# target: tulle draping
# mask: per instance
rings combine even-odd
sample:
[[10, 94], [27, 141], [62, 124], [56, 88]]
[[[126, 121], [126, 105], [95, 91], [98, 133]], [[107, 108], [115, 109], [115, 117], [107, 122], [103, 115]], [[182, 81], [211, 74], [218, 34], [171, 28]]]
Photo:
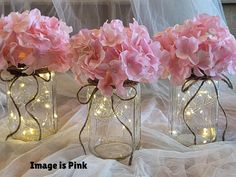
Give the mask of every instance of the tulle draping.
[[[231, 176], [235, 176], [236, 158], [236, 107], [235, 102], [236, 98], [235, 91], [230, 91], [223, 83], [220, 88], [221, 96], [221, 101], [229, 117], [229, 126], [226, 138], [229, 141], [223, 142], [218, 142], [206, 145], [189, 147], [185, 147], [173, 139], [169, 136], [168, 121], [169, 114], [168, 110], [170, 102], [169, 91], [169, 84], [168, 80], [159, 81], [158, 83], [142, 85], [142, 142], [141, 149], [135, 152], [132, 166], [127, 166], [113, 160], [103, 160], [91, 155], [84, 156], [79, 140], [78, 134], [86, 115], [86, 106], [81, 106], [76, 99], [76, 93], [78, 90], [79, 86], [74, 80], [70, 73], [57, 75], [57, 91], [59, 126], [59, 131], [54, 135], [40, 142], [25, 143], [21, 141], [11, 140], [6, 142], [5, 138], [8, 134], [6, 110], [6, 100], [4, 84], [1, 83], [0, 98], [1, 100], [0, 111], [0, 176], [6, 177], [21, 176], [27, 177], [38, 176], [48, 176], [63, 177], [67, 176], [84, 177], [103, 177], [120, 176], [129, 177], [133, 176], [148, 177], [174, 177], [183, 177], [188, 176], [201, 177], [218, 176], [216, 177]], [[0, 5], [2, 14], [7, 14], [11, 11], [20, 11], [36, 7], [42, 10], [44, 15], [56, 15], [74, 28], [74, 34], [83, 28], [98, 28], [102, 23], [108, 19], [120, 18], [126, 24], [131, 21], [134, 16], [141, 24], [145, 24], [148, 28], [151, 34], [177, 23], [182, 23], [185, 19], [190, 18], [202, 12], [221, 16], [222, 23], [226, 24], [220, 0], [131, 0], [105, 0], [80, 0], [76, 1], [68, 0], [38, 1], [34, 0], [20, 1], [12, 0], [8, 1], [2, 0]], [[38, 162], [51, 163], [74, 161], [78, 162], [85, 161], [88, 163], [88, 170], [35, 170], [29, 169], [30, 165], [30, 161]], [[220, 113], [219, 126], [219, 136], [224, 128], [224, 117]], [[232, 82], [236, 84], [236, 79], [231, 77]], [[87, 133], [83, 136], [86, 140]], [[45, 2], [47, 6], [43, 5]]]

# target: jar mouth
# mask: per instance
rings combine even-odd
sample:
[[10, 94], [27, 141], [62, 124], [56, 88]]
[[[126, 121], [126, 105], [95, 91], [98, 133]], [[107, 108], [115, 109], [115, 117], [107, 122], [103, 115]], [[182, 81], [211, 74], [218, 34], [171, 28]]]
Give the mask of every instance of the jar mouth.
[[[133, 86], [137, 85], [139, 82], [130, 80], [126, 79], [128, 80], [125, 80], [123, 85], [124, 87]], [[87, 80], [89, 84], [96, 86], [98, 85], [99, 80], [97, 79], [91, 80], [93, 79], [88, 78], [90, 79]], [[115, 89], [117, 88], [113, 85], [111, 85], [113, 89]]]
[[28, 68], [24, 65], [18, 65], [18, 67], [14, 66], [11, 66], [7, 68], [7, 71], [11, 74], [17, 76], [29, 76], [33, 75], [49, 73], [50, 71], [49, 72], [48, 68], [44, 68], [38, 69], [34, 71], [32, 72], [34, 73], [29, 74], [25, 72]]

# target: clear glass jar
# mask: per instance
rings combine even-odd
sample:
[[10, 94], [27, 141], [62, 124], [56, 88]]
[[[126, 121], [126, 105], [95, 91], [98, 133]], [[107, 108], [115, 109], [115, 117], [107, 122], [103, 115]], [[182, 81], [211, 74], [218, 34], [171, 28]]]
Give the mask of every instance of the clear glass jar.
[[[99, 157], [105, 159], [112, 159], [121, 160], [126, 158], [130, 156], [134, 150], [139, 148], [141, 135], [141, 131], [140, 120], [141, 116], [140, 99], [140, 86], [141, 85], [137, 84], [132, 87], [129, 86], [125, 87], [125, 94], [120, 97], [114, 93], [112, 97], [103, 96], [99, 90], [95, 93], [92, 100], [92, 104], [91, 108], [89, 112], [89, 119], [88, 123], [89, 127], [89, 142], [88, 144], [90, 152]], [[90, 88], [87, 96], [91, 96], [92, 91]], [[133, 97], [133, 99], [129, 99]]]
[[[213, 83], [210, 81], [206, 81], [199, 91], [197, 95], [192, 100], [190, 100], [198, 90], [202, 82], [203, 81], [198, 81], [190, 87], [185, 93], [181, 91], [181, 87], [172, 87], [172, 91], [171, 98], [172, 96], [171, 108], [170, 131], [171, 134], [176, 140], [185, 145], [188, 146], [196, 144], [203, 144], [212, 142], [216, 141], [217, 135], [218, 106], [217, 97]], [[219, 83], [215, 82], [217, 88]], [[186, 107], [186, 104], [190, 101], [189, 105]], [[184, 110], [185, 107], [187, 108]]]
[[[21, 76], [16, 79], [7, 83], [8, 92], [7, 90], [8, 104], [8, 109], [9, 125], [10, 133], [8, 137], [11, 137], [15, 139], [26, 141], [37, 141], [47, 137], [57, 132], [57, 119], [55, 99], [54, 78], [55, 74], [47, 72], [36, 75], [25, 76]], [[10, 76], [14, 78], [14, 75]]]

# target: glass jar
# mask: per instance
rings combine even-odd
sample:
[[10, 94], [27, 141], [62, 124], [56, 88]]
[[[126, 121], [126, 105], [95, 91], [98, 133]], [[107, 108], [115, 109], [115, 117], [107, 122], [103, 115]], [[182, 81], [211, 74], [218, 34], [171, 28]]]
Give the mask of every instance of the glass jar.
[[10, 133], [7, 138], [12, 137], [12, 138], [24, 141], [37, 141], [47, 137], [57, 132], [57, 118], [55, 106], [56, 106], [55, 102], [54, 75], [56, 74], [48, 72], [39, 72], [39, 70], [37, 74], [28, 75], [19, 73], [11, 75], [12, 80], [8, 80], [7, 85], [8, 109], [9, 125]]
[[[210, 81], [205, 81], [203, 85], [194, 98], [194, 95], [197, 91], [201, 85], [202, 81], [198, 81], [192, 85], [186, 92], [182, 92], [180, 87], [173, 87], [171, 97], [172, 97], [171, 108], [171, 113], [172, 113], [170, 121], [170, 133], [176, 140], [185, 145], [188, 146], [196, 144], [203, 144], [212, 142], [216, 141], [217, 135], [218, 106], [217, 97], [213, 83]], [[218, 88], [218, 82], [215, 82], [215, 83]]]
[[[93, 95], [91, 107], [88, 114], [89, 114], [88, 124], [89, 128], [89, 148], [90, 152], [99, 157], [105, 159], [113, 159], [120, 160], [124, 159], [128, 157], [132, 154], [134, 150], [139, 148], [141, 135], [141, 131], [140, 120], [141, 116], [140, 97], [140, 85], [136, 83], [134, 85], [130, 86], [125, 85], [125, 90], [124, 95], [118, 96], [114, 90], [112, 97], [103, 96], [99, 90]], [[92, 90], [89, 88], [88, 97], [91, 97]]]

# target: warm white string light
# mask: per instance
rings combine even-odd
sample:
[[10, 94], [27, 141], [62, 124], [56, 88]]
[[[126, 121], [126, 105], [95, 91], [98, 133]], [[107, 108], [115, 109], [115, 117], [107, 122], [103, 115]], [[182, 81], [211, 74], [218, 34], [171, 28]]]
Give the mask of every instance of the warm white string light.
[[[10, 90], [7, 91], [7, 95], [11, 95], [18, 106], [21, 114], [21, 124], [20, 128], [17, 133], [12, 136], [13, 138], [20, 139], [26, 141], [34, 141], [38, 140], [39, 136], [39, 131], [40, 131], [36, 122], [28, 112], [29, 111], [38, 119], [40, 124], [43, 131], [42, 137], [46, 137], [51, 134], [55, 133], [56, 122], [54, 119], [56, 120], [58, 116], [52, 109], [53, 105], [53, 99], [52, 90], [53, 82], [45, 82], [42, 78], [38, 78], [39, 87], [39, 91], [36, 97], [28, 106], [28, 111], [24, 105], [28, 103], [28, 101], [32, 99], [35, 94], [35, 90], [36, 86], [33, 77], [20, 77]], [[19, 115], [16, 109], [12, 109], [9, 113], [9, 126], [10, 130], [14, 131], [18, 125], [19, 119], [18, 115]], [[50, 78], [50, 73], [44, 74], [39, 74], [39, 76], [47, 80], [51, 79]], [[13, 103], [10, 98], [8, 103], [10, 108], [15, 108]], [[51, 77], [52, 81], [55, 75], [56, 74], [52, 73]], [[11, 83], [10, 82], [8, 86], [9, 88]], [[19, 88], [21, 91], [19, 92]]]
[[[213, 111], [212, 107], [216, 107], [217, 102], [216, 101], [216, 96], [212, 86], [212, 83], [209, 81], [204, 83], [204, 85], [196, 96], [191, 102], [188, 106], [185, 111], [185, 118], [187, 122], [196, 134], [199, 140], [203, 143], [205, 143], [213, 141], [216, 137], [216, 131], [214, 119]], [[176, 99], [176, 103], [173, 114], [175, 115], [173, 119], [172, 120], [173, 127], [172, 128], [171, 134], [174, 136], [182, 136], [187, 132], [185, 131], [189, 131], [183, 121], [183, 108], [192, 97], [195, 93], [197, 88], [200, 86], [198, 85], [191, 87], [187, 92], [183, 93], [179, 90], [180, 91], [173, 91], [173, 99]], [[181, 121], [182, 123], [182, 128], [180, 128], [181, 126]], [[189, 134], [191, 133], [190, 131]]]

